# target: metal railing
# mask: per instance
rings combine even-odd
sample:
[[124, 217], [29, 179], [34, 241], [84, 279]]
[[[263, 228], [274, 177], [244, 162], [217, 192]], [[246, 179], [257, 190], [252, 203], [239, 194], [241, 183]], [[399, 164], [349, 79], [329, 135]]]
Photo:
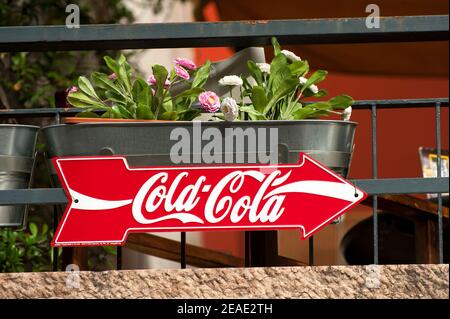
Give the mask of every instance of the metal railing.
[[[381, 17], [380, 29], [368, 29], [365, 25], [365, 18], [337, 19], [293, 20], [242, 22], [156, 24], [120, 25], [96, 25], [82, 26], [78, 29], [68, 29], [62, 26], [0, 27], [0, 51], [16, 52], [21, 51], [80, 50], [193, 47], [220, 46], [239, 46], [268, 45], [272, 36], [276, 36], [281, 43], [309, 44], [326, 43], [355, 43], [421, 41], [448, 41], [449, 19], [447, 15], [443, 16], [431, 16]], [[441, 107], [448, 107], [448, 98], [430, 99], [362, 101], [355, 103], [354, 108], [371, 110], [372, 126], [372, 179], [351, 181], [373, 197], [373, 227], [374, 265], [379, 263], [378, 230], [378, 196], [384, 194], [437, 193], [438, 239], [438, 247], [439, 263], [443, 263], [443, 233], [442, 194], [449, 191], [449, 178], [441, 177]], [[437, 178], [403, 178], [377, 179], [377, 110], [389, 108], [425, 108], [435, 108], [436, 128]], [[25, 204], [54, 205], [67, 203], [67, 199], [62, 188], [44, 189], [0, 190], [0, 205]], [[37, 117], [53, 117], [56, 123], [60, 123], [61, 117], [71, 116], [77, 113], [79, 109], [40, 108], [42, 109], [31, 109], [0, 110], [0, 118]], [[180, 258], [182, 267], [186, 267], [186, 241], [185, 234], [181, 236]], [[311, 237], [309, 246], [310, 264], [314, 264], [314, 243]]]

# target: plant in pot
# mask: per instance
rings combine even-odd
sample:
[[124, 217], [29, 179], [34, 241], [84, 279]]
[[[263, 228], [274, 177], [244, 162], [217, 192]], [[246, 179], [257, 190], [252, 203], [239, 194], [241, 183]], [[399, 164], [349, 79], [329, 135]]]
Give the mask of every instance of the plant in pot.
[[[356, 123], [349, 121], [351, 116], [353, 100], [350, 96], [344, 94], [333, 97], [328, 100], [323, 99], [328, 93], [323, 89], [319, 89], [317, 84], [325, 79], [328, 71], [322, 70], [317, 70], [308, 77], [310, 70], [308, 61], [303, 60], [294, 53], [286, 50], [282, 50], [276, 38], [272, 38], [274, 57], [270, 64], [266, 63], [257, 63], [251, 60], [247, 62], [249, 77], [233, 75], [225, 76], [220, 80], [218, 84], [232, 87], [239, 86], [240, 95], [238, 103], [233, 97], [231, 91], [229, 96], [222, 100], [220, 112], [215, 115], [218, 120], [233, 121], [249, 120], [255, 123], [264, 122], [279, 127], [279, 135], [285, 133], [291, 136], [288, 143], [284, 143], [282, 138], [278, 141], [283, 148], [288, 162], [296, 162], [299, 151], [305, 152], [323, 163], [345, 177], [347, 176], [352, 154], [354, 134]], [[331, 114], [341, 115], [342, 121], [334, 121], [322, 119]], [[210, 110], [208, 105], [200, 101], [205, 110]], [[311, 101], [315, 98], [321, 100], [317, 102]]]
[[[180, 127], [186, 129], [189, 136], [193, 137], [193, 126], [191, 121], [204, 112], [213, 114], [213, 120], [202, 122], [200, 135], [201, 143], [208, 142], [208, 137], [203, 134], [208, 127], [215, 127], [226, 133], [225, 128], [240, 128], [244, 131], [249, 128], [277, 128], [278, 162], [297, 163], [299, 151], [305, 152], [343, 176], [347, 176], [352, 154], [356, 123], [349, 121], [353, 99], [346, 95], [340, 95], [324, 101], [327, 91], [318, 88], [317, 84], [325, 79], [327, 71], [318, 70], [309, 75], [309, 63], [289, 51], [283, 50], [273, 37], [274, 57], [270, 64], [257, 60], [247, 60], [245, 74], [225, 76], [218, 80], [211, 76], [214, 65], [209, 62], [199, 67], [187, 59], [177, 58], [171, 72], [159, 65], [153, 65], [151, 74], [146, 80], [133, 70], [122, 54], [117, 61], [105, 56], [106, 65], [111, 70], [110, 74], [95, 72], [91, 74], [91, 82], [84, 76], [79, 77], [78, 86], [70, 88], [67, 99], [71, 105], [84, 109], [75, 119], [71, 118], [67, 122], [92, 122], [79, 125], [54, 125], [43, 128], [47, 143], [48, 156], [118, 154], [127, 156], [131, 165], [172, 165], [171, 154], [175, 142], [171, 135], [173, 130]], [[230, 96], [220, 98], [214, 91], [214, 84], [223, 91], [223, 86], [230, 88]], [[339, 113], [344, 120], [327, 120], [322, 118], [333, 113]], [[234, 99], [231, 93], [238, 86], [239, 99]], [[318, 102], [304, 102], [304, 98], [318, 98]], [[245, 149], [233, 150], [245, 153], [249, 150]], [[193, 152], [192, 140], [188, 148]], [[206, 91], [204, 86], [209, 86], [210, 90]], [[228, 60], [238, 61], [232, 57]]]
[[[299, 151], [304, 151], [343, 175], [347, 175], [352, 152], [354, 132], [357, 123], [349, 121], [353, 99], [347, 95], [339, 95], [323, 102], [327, 92], [316, 85], [325, 79], [327, 72], [323, 70], [317, 70], [308, 77], [309, 69], [308, 62], [301, 59], [292, 52], [281, 50], [277, 40], [273, 38], [274, 57], [270, 64], [259, 61], [247, 60], [247, 76], [225, 76], [218, 81], [220, 85], [230, 87], [230, 96], [221, 99], [213, 91], [205, 91], [204, 86], [207, 82], [211, 69], [211, 62], [198, 68], [193, 62], [186, 59], [176, 59], [174, 68], [169, 72], [162, 66], [155, 64], [152, 68], [153, 73], [146, 80], [135, 74], [123, 55], [117, 61], [105, 56], [105, 61], [112, 74], [95, 72], [90, 77], [95, 86], [86, 77], [80, 76], [77, 87], [69, 89], [68, 100], [71, 105], [85, 109], [76, 119], [70, 118], [68, 122], [81, 122], [124, 121], [128, 122], [147, 121], [183, 121], [178, 123], [156, 125], [147, 123], [143, 124], [129, 123], [125, 126], [92, 124], [89, 130], [97, 130], [96, 134], [83, 137], [77, 134], [77, 144], [81, 145], [88, 141], [91, 146], [79, 148], [81, 153], [74, 149], [61, 152], [52, 146], [57, 145], [61, 147], [74, 144], [58, 143], [61, 137], [67, 138], [67, 134], [46, 134], [47, 131], [77, 131], [81, 134], [87, 131], [87, 127], [66, 126], [50, 127], [44, 131], [50, 141], [50, 154], [95, 155], [105, 150], [118, 154], [154, 154], [153, 149], [158, 149], [158, 154], [168, 155], [168, 150], [163, 144], [170, 144], [170, 130], [175, 126], [192, 126], [184, 121], [194, 120], [202, 111], [212, 113], [217, 121], [205, 122], [203, 128], [211, 126], [274, 127], [278, 129], [279, 144], [284, 161], [295, 162]], [[161, 138], [150, 143], [147, 139], [141, 141], [131, 142], [132, 146], [127, 148], [124, 141], [116, 140], [134, 136], [133, 131], [151, 130]], [[344, 121], [336, 121], [324, 120], [323, 117], [334, 113], [341, 114]], [[238, 86], [240, 92], [238, 101], [232, 98], [231, 89]], [[322, 101], [304, 103], [304, 98], [318, 98]], [[114, 131], [102, 133], [97, 129], [109, 127]], [[102, 139], [99, 135], [107, 136], [107, 141], [94, 142], [93, 140]], [[192, 107], [198, 98], [200, 108]], [[171, 90], [181, 85], [183, 90]], [[93, 112], [98, 110], [104, 111], [101, 115]], [[119, 148], [113, 146], [111, 142], [122, 146]], [[149, 153], [141, 153], [147, 148]]]
[[[181, 58], [176, 59], [174, 68], [170, 72], [161, 65], [154, 65], [152, 69], [153, 73], [145, 80], [140, 75], [133, 76], [133, 71], [123, 54], [116, 61], [106, 55], [105, 62], [111, 71], [109, 75], [98, 72], [92, 73], [91, 78], [96, 87], [84, 76], [79, 77], [78, 86], [70, 88], [68, 94], [68, 102], [72, 105], [86, 110], [76, 115], [81, 118], [90, 118], [90, 121], [99, 122], [103, 119], [116, 119], [129, 121], [144, 120], [179, 120], [190, 121], [199, 115], [201, 111], [191, 107], [198, 95], [204, 91], [203, 87], [208, 77], [211, 63], [209, 61], [199, 68], [190, 60]], [[180, 83], [185, 83], [188, 88], [177, 94], [172, 94], [170, 88]], [[68, 122], [85, 122], [81, 119], [75, 119], [71, 118]], [[96, 115], [95, 110], [104, 111], [102, 115]]]

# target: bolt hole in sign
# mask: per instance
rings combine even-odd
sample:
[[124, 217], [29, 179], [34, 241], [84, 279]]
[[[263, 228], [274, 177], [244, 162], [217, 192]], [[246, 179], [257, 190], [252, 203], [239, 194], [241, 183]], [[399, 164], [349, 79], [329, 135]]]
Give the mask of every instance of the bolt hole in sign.
[[72, 157], [61, 157], [52, 159], [68, 199], [68, 204], [52, 242], [52, 246], [70, 246], [123, 245], [129, 232], [136, 232], [254, 230], [272, 230], [299, 229], [301, 238], [307, 238], [365, 199], [367, 194], [305, 154], [301, 152], [299, 164], [263, 165], [255, 164], [148, 167], [130, 167], [124, 156]]

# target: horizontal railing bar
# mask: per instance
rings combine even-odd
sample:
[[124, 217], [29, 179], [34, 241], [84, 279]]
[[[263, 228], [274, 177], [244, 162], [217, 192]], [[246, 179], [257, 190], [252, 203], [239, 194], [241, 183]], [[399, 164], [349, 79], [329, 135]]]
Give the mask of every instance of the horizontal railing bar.
[[0, 190], [0, 205], [27, 204], [67, 204], [67, 198], [63, 189], [61, 188], [41, 188], [39, 189], [22, 189]]
[[428, 98], [424, 99], [400, 99], [378, 100], [365, 100], [355, 101], [351, 108], [358, 109], [370, 109], [374, 103], [378, 109], [389, 108], [421, 108], [434, 107], [437, 102], [441, 103], [441, 107], [442, 106], [448, 107], [449, 103], [449, 98]]
[[12, 52], [23, 51], [86, 50], [164, 48], [188, 47], [255, 46], [269, 45], [272, 36], [277, 36], [281, 43], [286, 44], [360, 43], [383, 42], [398, 42], [443, 41], [448, 40], [449, 22], [449, 15], [430, 15], [426, 16], [410, 16], [380, 17], [380, 28], [367, 28], [365, 17], [357, 18], [349, 18], [255, 21], [207, 22], [183, 23], [163, 23], [120, 25], [82, 25], [78, 28], [68, 28], [62, 25], [46, 26], [16, 26], [0, 28], [0, 51], [8, 51]]
[[449, 192], [449, 178], [393, 178], [391, 179], [377, 179], [355, 180], [351, 181], [354, 185], [363, 190], [370, 195], [395, 194], [408, 194], [441, 193], [445, 193]]
[[[355, 185], [366, 192], [370, 195], [391, 194], [408, 194], [431, 193], [445, 193], [449, 191], [449, 178], [399, 178], [397, 179], [373, 179], [355, 180], [351, 181]], [[44, 189], [26, 189], [0, 190], [0, 205], [27, 204], [63, 204], [67, 203], [67, 198], [62, 188], [46, 188]]]
[[85, 110], [80, 108], [33, 108], [29, 109], [0, 109], [0, 118], [19, 117], [53, 117], [59, 115], [65, 117], [70, 116], [74, 116], [78, 113]]
[[[370, 109], [373, 104], [377, 104], [377, 108], [417, 108], [434, 107], [437, 102], [441, 103], [441, 107], [448, 107], [449, 103], [449, 98], [436, 98], [430, 99], [406, 99], [384, 100], [366, 100], [356, 101], [352, 108], [357, 109]], [[31, 109], [0, 109], [0, 118], [21, 117], [52, 117], [59, 115], [63, 117], [74, 116], [85, 109], [78, 108], [33, 108]], [[194, 105], [194, 107], [199, 107], [198, 105]], [[100, 114], [103, 111], [99, 111]]]

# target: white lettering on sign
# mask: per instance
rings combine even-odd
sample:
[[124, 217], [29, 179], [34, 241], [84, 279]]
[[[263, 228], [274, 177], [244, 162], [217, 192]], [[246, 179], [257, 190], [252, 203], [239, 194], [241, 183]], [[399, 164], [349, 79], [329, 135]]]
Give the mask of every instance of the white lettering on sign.
[[[228, 216], [232, 223], [237, 223], [247, 214], [251, 223], [262, 222], [274, 222], [281, 216], [284, 210], [282, 205], [286, 195], [274, 195], [266, 198], [268, 187], [279, 185], [289, 177], [290, 172], [279, 178], [281, 172], [277, 170], [273, 171], [269, 176], [257, 171], [253, 171], [236, 171], [224, 176], [215, 186], [209, 195], [204, 208], [204, 218], [210, 223], [218, 223]], [[194, 184], [187, 185], [181, 191], [177, 190], [182, 179], [189, 179], [189, 172], [182, 172], [177, 175], [172, 182], [168, 185], [169, 173], [161, 172], [149, 178], [141, 187], [134, 198], [132, 206], [132, 213], [135, 220], [142, 224], [148, 224], [167, 219], [178, 219], [183, 222], [194, 222], [203, 223], [204, 221], [197, 216], [188, 212], [193, 210], [200, 200], [200, 193], [209, 190], [210, 185], [205, 185], [206, 177], [200, 176]], [[246, 182], [246, 178], [251, 178], [261, 183], [260, 187], [255, 196], [245, 195], [239, 198], [233, 203], [232, 196], [222, 194], [226, 192], [234, 194], [240, 191]], [[144, 216], [144, 212], [150, 214], [162, 208], [168, 215], [154, 219], [150, 219]]]

